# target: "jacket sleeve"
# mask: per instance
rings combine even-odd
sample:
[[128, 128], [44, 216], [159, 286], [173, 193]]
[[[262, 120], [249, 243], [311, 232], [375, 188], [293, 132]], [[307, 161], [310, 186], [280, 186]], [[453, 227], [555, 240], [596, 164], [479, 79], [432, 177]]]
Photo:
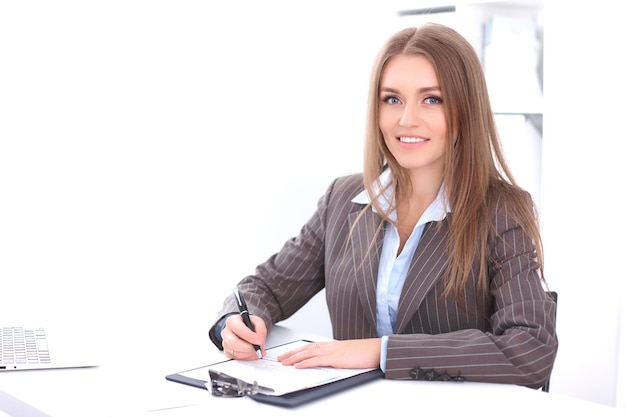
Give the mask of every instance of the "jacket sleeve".
[[[500, 383], [510, 383], [538, 388], [545, 384], [549, 378], [556, 355], [558, 344], [555, 327], [556, 315], [556, 303], [547, 295], [537, 270], [535, 246], [529, 236], [505, 214], [505, 210], [496, 210], [494, 217], [496, 232], [490, 242], [490, 287], [492, 306], [487, 311], [486, 329], [475, 329], [469, 328], [435, 334], [418, 333], [414, 334], [397, 334], [389, 336], [387, 348], [386, 378], [401, 379], [413, 379], [417, 373], [460, 377], [469, 381]], [[442, 316], [451, 312], [459, 315], [460, 309], [446, 310]]]
[[[244, 278], [238, 283], [237, 287], [245, 297], [249, 313], [263, 318], [269, 331], [274, 323], [287, 319], [303, 306], [325, 286], [324, 258], [325, 250], [324, 244], [325, 218], [329, 200], [337, 180], [329, 186], [326, 194], [319, 199], [316, 211], [301, 229], [298, 235], [286, 241], [279, 251], [257, 266], [254, 274]], [[217, 316], [218, 320], [230, 312], [236, 312], [237, 308], [232, 296], [226, 297], [223, 305]], [[214, 339], [215, 323], [209, 332], [214, 343], [219, 347], [220, 343]]]

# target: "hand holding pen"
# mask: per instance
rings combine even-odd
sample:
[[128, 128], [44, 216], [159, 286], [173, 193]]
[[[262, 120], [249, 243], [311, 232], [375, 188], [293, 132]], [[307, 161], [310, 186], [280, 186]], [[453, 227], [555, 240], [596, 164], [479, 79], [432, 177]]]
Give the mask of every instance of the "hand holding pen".
[[[246, 303], [238, 289], [234, 289], [234, 295], [237, 306], [241, 316], [244, 322], [248, 329], [255, 331], [254, 326], [252, 325]], [[259, 345], [253, 344], [253, 347], [255, 350], [259, 359], [263, 358], [261, 349]]]

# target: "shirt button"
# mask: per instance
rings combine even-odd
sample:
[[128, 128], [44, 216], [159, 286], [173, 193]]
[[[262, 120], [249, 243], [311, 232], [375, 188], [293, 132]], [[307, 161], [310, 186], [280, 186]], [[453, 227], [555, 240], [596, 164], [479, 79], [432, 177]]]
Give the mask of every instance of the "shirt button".
[[382, 304], [386, 304], [387, 300], [385, 295], [382, 295], [380, 298], [380, 303]]

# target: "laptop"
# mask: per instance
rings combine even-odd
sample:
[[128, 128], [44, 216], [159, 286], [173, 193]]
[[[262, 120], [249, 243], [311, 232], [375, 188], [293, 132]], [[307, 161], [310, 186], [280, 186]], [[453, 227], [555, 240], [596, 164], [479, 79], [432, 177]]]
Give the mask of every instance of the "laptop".
[[88, 344], [81, 340], [79, 330], [69, 331], [50, 327], [6, 326], [0, 326], [0, 372], [28, 370], [93, 367], [97, 366], [92, 356], [92, 350], [87, 348]]

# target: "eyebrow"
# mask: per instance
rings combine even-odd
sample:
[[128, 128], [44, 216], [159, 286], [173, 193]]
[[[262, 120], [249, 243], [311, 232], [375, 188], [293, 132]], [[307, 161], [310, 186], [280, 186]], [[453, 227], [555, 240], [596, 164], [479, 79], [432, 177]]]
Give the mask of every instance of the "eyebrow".
[[[422, 94], [435, 91], [440, 92], [441, 92], [441, 89], [437, 86], [432, 86], [428, 87], [419, 88], [418, 93]], [[393, 88], [383, 86], [380, 90], [381, 94], [383, 92], [388, 92], [396, 94], [400, 94], [400, 91], [397, 90]]]

